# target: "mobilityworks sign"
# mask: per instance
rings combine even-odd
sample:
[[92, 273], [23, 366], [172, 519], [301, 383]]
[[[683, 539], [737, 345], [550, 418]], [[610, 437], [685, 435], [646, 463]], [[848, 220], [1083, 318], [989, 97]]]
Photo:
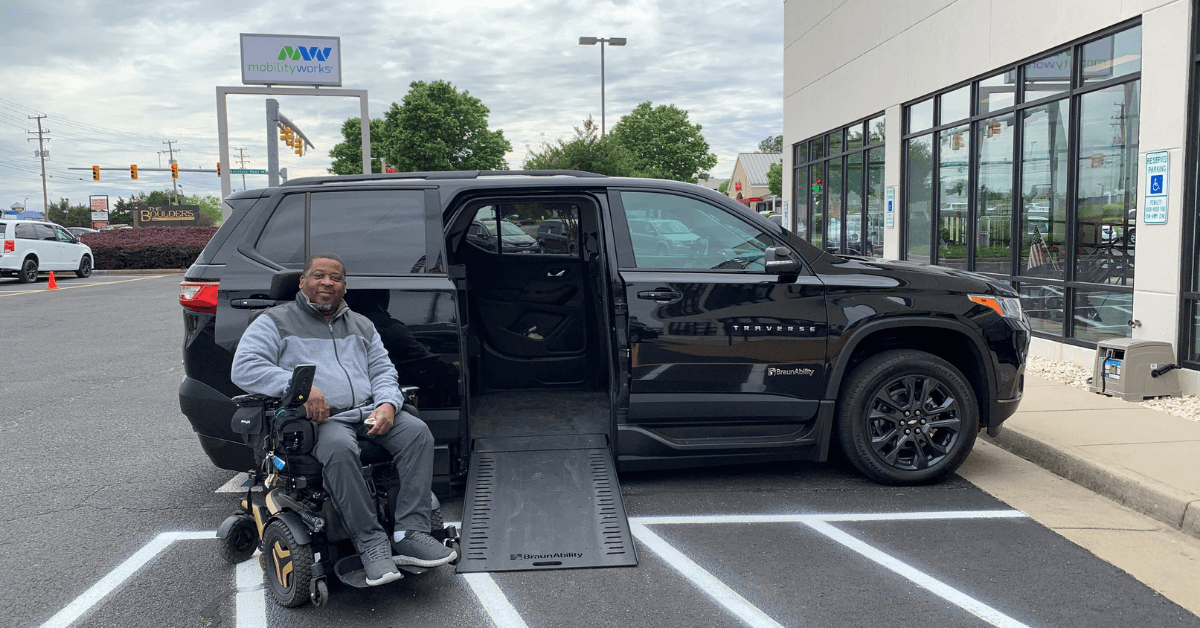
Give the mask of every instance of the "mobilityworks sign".
[[340, 38], [334, 37], [248, 34], [242, 33], [241, 38], [241, 71], [243, 84], [323, 86], [342, 86], [341, 71]]

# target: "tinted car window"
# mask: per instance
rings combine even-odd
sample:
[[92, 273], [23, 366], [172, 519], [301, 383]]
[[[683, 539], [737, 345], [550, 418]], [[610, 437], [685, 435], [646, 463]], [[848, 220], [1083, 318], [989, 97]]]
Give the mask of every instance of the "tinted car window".
[[74, 242], [74, 237], [69, 233], [63, 229], [55, 226], [54, 230], [57, 240], [61, 242], [72, 243]]
[[333, 252], [343, 259], [350, 274], [399, 274], [424, 272], [426, 249], [424, 192], [420, 190], [380, 190], [313, 193], [311, 200], [311, 252], [316, 253]]
[[57, 238], [53, 229], [47, 225], [41, 224], [35, 224], [34, 226], [37, 235], [37, 239], [47, 241], [57, 241]]
[[39, 239], [33, 224], [17, 224], [15, 227], [15, 237], [21, 239]]
[[740, 270], [764, 271], [763, 257], [765, 249], [774, 244], [773, 240], [753, 226], [710, 204], [685, 197], [659, 193], [622, 192], [621, 196], [632, 242], [636, 268]]
[[0, 223], [0, 239], [3, 239], [6, 233], [6, 229], [7, 225], [3, 223]]
[[302, 268], [306, 257], [304, 244], [305, 204], [305, 194], [296, 194], [285, 197], [270, 218], [255, 247], [259, 253], [268, 259], [289, 268]]

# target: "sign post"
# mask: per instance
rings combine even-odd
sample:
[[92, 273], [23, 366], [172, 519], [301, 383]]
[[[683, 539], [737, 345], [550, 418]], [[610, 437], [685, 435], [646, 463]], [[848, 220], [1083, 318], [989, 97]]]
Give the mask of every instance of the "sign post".
[[1158, 151], [1146, 154], [1146, 163], [1144, 188], [1146, 192], [1143, 207], [1143, 215], [1145, 224], [1167, 224], [1169, 199], [1169, 151]]
[[89, 197], [90, 203], [92, 227], [97, 229], [108, 225], [109, 217], [109, 199], [108, 195], [92, 195]]

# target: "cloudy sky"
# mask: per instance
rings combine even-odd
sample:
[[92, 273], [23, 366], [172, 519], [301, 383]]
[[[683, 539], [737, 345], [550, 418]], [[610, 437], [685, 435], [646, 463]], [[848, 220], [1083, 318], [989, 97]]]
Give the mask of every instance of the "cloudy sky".
[[[709, 2], [633, 0], [554, 2], [535, 0], [443, 0], [436, 2], [327, 0], [262, 3], [214, 1], [197, 2], [0, 0], [0, 201], [4, 208], [27, 199], [30, 210], [42, 209], [41, 181], [32, 116], [44, 114], [43, 127], [49, 129], [47, 172], [50, 202], [65, 198], [84, 204], [93, 193], [117, 196], [172, 187], [169, 173], [143, 173], [137, 182], [129, 180], [128, 164], [152, 168], [167, 164], [166, 141], [174, 139], [181, 168], [214, 168], [218, 158], [215, 85], [239, 86], [239, 32], [335, 36], [341, 37], [343, 88], [369, 89], [371, 117], [379, 117], [405, 94], [411, 81], [446, 79], [490, 107], [490, 128], [501, 128], [514, 149], [506, 158], [514, 169], [538, 143], [570, 136], [586, 116], [600, 117], [599, 46], [578, 46], [579, 36], [627, 37], [627, 47], [606, 49], [607, 121], [609, 128], [638, 103], [673, 104], [688, 111], [719, 158], [713, 177], [728, 177], [738, 152], [753, 151], [762, 138], [782, 132], [782, 2], [776, 0]], [[280, 108], [318, 147], [302, 158], [281, 149], [281, 163], [292, 177], [325, 174], [344, 119], [359, 116], [356, 99], [279, 96]], [[246, 168], [266, 168], [265, 95], [229, 97], [230, 143], [245, 148]], [[183, 173], [179, 182], [185, 194], [220, 194], [216, 174]], [[117, 166], [93, 183], [90, 171], [68, 171], [68, 167]], [[247, 176], [248, 188], [266, 186], [266, 176]], [[234, 189], [241, 189], [241, 176], [234, 176]]]

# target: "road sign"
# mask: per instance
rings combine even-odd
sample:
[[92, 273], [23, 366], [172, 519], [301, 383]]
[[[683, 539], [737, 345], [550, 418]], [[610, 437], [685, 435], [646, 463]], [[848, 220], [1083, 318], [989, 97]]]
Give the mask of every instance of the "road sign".
[[244, 169], [230, 168], [230, 174], [237, 174], [266, 175], [267, 171], [264, 169]]

